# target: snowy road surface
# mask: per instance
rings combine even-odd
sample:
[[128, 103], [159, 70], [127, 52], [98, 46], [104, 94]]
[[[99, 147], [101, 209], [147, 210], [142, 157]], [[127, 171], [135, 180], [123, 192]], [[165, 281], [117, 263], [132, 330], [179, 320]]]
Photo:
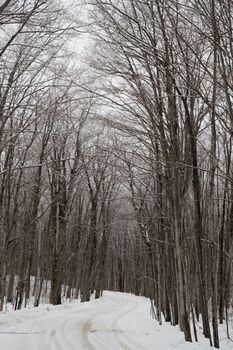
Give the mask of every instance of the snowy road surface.
[[[173, 327], [168, 324], [160, 326], [150, 316], [150, 303], [148, 299], [127, 294], [109, 292], [105, 292], [103, 298], [86, 303], [78, 303], [65, 304], [57, 307], [45, 306], [35, 309], [30, 309], [14, 312], [9, 312], [0, 314], [0, 349], [3, 350], [157, 350], [180, 349], [178, 350], [195, 349], [204, 350], [209, 349], [208, 341], [202, 338], [200, 343], [195, 343], [189, 344], [184, 342], [182, 333], [179, 332], [178, 327]], [[222, 339], [222, 349], [232, 349], [232, 343]]]

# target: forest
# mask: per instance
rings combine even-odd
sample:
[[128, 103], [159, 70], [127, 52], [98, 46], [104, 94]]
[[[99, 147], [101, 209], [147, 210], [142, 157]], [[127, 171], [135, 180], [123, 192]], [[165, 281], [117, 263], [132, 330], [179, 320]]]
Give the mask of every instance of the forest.
[[64, 298], [81, 298], [82, 302], [90, 300], [91, 295], [100, 298], [104, 290], [132, 293], [150, 298], [152, 315], [161, 325], [163, 319], [173, 325], [179, 325], [186, 341], [197, 341], [197, 323], [202, 324], [204, 337], [208, 338], [210, 346], [219, 347], [219, 325], [225, 323], [227, 338], [233, 311], [233, 137], [233, 1], [228, 0], [5, 0], [0, 2], [0, 312], [9, 302], [15, 310], [26, 307], [31, 297], [37, 307], [47, 294], [52, 305], [61, 304]]

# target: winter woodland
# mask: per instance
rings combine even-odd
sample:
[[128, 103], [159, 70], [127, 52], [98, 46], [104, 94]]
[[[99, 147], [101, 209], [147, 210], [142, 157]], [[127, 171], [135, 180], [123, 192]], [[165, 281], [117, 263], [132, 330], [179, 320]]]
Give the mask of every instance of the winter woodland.
[[47, 295], [52, 305], [60, 304], [64, 298], [89, 300], [92, 294], [98, 299], [105, 290], [133, 293], [150, 299], [152, 315], [161, 324], [163, 320], [179, 327], [188, 342], [198, 340], [198, 326], [203, 327], [203, 334], [215, 348], [219, 348], [219, 325], [224, 323], [227, 337], [232, 339], [233, 268], [233, 0], [62, 0], [1, 0], [0, 5], [0, 308], [2, 312], [10, 302], [14, 310], [25, 308], [33, 297], [35, 308]]

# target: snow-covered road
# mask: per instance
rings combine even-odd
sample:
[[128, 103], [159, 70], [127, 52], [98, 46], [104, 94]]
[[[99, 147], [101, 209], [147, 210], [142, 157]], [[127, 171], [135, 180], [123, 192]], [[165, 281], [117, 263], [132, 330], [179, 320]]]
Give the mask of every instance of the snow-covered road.
[[[194, 343], [188, 344], [184, 342], [182, 333], [179, 332], [178, 327], [173, 327], [167, 324], [160, 327], [150, 316], [150, 303], [148, 299], [127, 294], [117, 293], [105, 292], [103, 298], [86, 303], [76, 303], [66, 304], [56, 307], [47, 306], [37, 309], [24, 310], [16, 312], [12, 312], [0, 315], [0, 349], [3, 350], [151, 350], [156, 349], [160, 350], [177, 349], [181, 350], [192, 349], [204, 350], [209, 349], [208, 340], [203, 340], [198, 344]], [[223, 349], [228, 349], [232, 348], [232, 343], [227, 345], [224, 340]]]

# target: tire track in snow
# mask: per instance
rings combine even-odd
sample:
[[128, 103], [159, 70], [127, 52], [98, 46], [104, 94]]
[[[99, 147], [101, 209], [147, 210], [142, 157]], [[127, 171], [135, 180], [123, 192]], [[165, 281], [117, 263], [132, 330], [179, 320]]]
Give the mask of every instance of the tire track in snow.
[[[97, 349], [105, 350], [109, 350], [111, 343], [111, 348], [114, 349], [133, 350], [139, 346], [140, 346], [140, 350], [149, 350], [142, 345], [137, 343], [136, 343], [128, 333], [124, 333], [117, 329], [117, 323], [124, 317], [132, 312], [138, 304], [135, 300], [130, 300], [130, 298], [120, 297], [121, 298], [116, 298], [118, 302], [115, 308], [117, 308], [117, 313], [114, 317], [113, 305], [109, 305], [107, 309], [103, 313], [103, 308], [101, 315], [106, 314], [113, 316], [113, 319], [110, 318], [110, 323], [106, 324], [106, 326], [109, 325], [103, 334], [99, 334], [98, 329], [93, 331], [92, 330], [93, 321], [95, 321], [95, 317], [87, 321], [84, 325], [82, 331], [82, 343], [85, 350], [99, 350]], [[120, 309], [119, 308], [119, 300], [121, 305]], [[96, 321], [98, 326], [98, 316]], [[114, 348], [113, 343], [115, 343], [115, 347]], [[109, 331], [111, 332], [109, 337]], [[109, 344], [106, 344], [107, 340]], [[121, 312], [119, 314], [119, 309]]]
[[[116, 319], [113, 323], [113, 328], [115, 328], [120, 319], [121, 319], [127, 315], [134, 309], [137, 304], [136, 300], [134, 303], [133, 301], [133, 306], [129, 307], [131, 308], [125, 312]], [[118, 339], [118, 341], [121, 346], [124, 350], [130, 350], [126, 344], [126, 343], [121, 340], [120, 334], [117, 334], [116, 332], [116, 336]]]
[[[147, 348], [142, 345], [137, 343], [129, 333], [120, 332], [116, 332], [116, 336], [118, 339], [118, 341], [121, 346], [124, 350], [134, 350], [140, 346], [140, 350], [148, 350]], [[113, 328], [116, 328], [117, 324], [122, 319], [126, 316], [128, 316], [137, 306], [138, 308], [138, 302], [135, 300], [133, 301], [129, 299], [133, 304], [133, 306], [132, 306], [125, 312], [120, 316], [113, 322]]]
[[[82, 330], [82, 341], [83, 349], [88, 350], [96, 350], [96, 348], [92, 343], [90, 339], [90, 333], [92, 332], [96, 332], [96, 330], [92, 330], [93, 322], [96, 317], [98, 321], [99, 316], [108, 315], [112, 313], [113, 312], [113, 308], [115, 308], [119, 307], [119, 303], [117, 302], [116, 298], [110, 297], [108, 297], [111, 301], [109, 305], [99, 305], [99, 307], [100, 311], [92, 316], [92, 318], [87, 320], [87, 322], [83, 325]], [[105, 349], [106, 343], [103, 343], [101, 349], [103, 350]], [[102, 338], [95, 335], [95, 338], [99, 338], [101, 339]], [[110, 348], [106, 348], [107, 350]]]
[[92, 325], [91, 320], [88, 320], [84, 325], [82, 329], [82, 344], [84, 345], [84, 349], [87, 350], [95, 350], [95, 349], [92, 344], [88, 336], [89, 331], [90, 333], [91, 327]]

